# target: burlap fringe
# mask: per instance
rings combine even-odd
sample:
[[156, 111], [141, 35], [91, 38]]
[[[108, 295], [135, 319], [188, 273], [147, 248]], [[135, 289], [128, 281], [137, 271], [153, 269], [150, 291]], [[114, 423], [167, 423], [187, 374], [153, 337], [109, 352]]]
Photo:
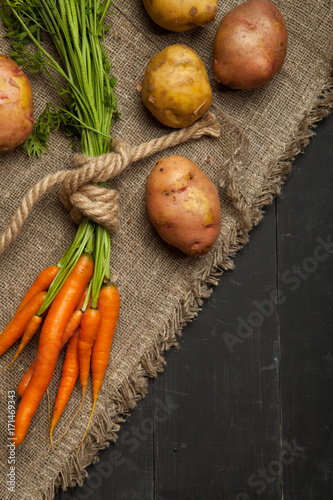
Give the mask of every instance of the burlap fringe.
[[143, 357], [138, 366], [123, 383], [113, 396], [107, 408], [103, 409], [88, 435], [78, 457], [74, 454], [69, 456], [66, 464], [44, 494], [44, 500], [53, 500], [55, 489], [60, 488], [65, 490], [78, 484], [82, 485], [84, 478], [88, 476], [85, 468], [91, 463], [98, 461], [97, 454], [111, 442], [115, 442], [121, 423], [124, 422], [138, 402], [147, 393], [148, 379], [156, 377], [158, 373], [163, 371], [165, 363], [163, 354], [172, 347], [178, 346], [178, 342], [183, 326], [194, 318], [198, 313], [203, 302], [211, 293], [211, 287], [217, 284], [222, 273], [233, 268], [233, 263], [232, 259], [248, 240], [249, 231], [263, 219], [263, 208], [267, 205], [272, 204], [274, 197], [280, 193], [281, 187], [290, 172], [293, 161], [298, 154], [303, 151], [311, 138], [315, 134], [314, 129], [318, 122], [328, 115], [333, 105], [333, 75], [331, 75], [324, 88], [316, 100], [312, 109], [303, 119], [296, 134], [291, 139], [279, 161], [272, 166], [260, 193], [251, 207], [246, 206], [243, 200], [238, 198], [237, 187], [230, 191], [230, 196], [236, 196], [236, 207], [240, 215], [239, 221], [227, 237], [217, 248], [216, 253], [211, 255], [211, 260], [205, 273], [197, 277], [190, 292], [186, 295], [172, 317], [164, 327], [162, 332], [150, 350]]

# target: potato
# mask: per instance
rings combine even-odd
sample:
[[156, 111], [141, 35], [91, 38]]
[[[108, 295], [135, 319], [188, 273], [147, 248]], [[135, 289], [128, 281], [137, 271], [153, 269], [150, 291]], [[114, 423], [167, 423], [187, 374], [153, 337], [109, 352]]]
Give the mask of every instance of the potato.
[[146, 203], [149, 218], [162, 239], [171, 245], [179, 249], [186, 254], [197, 256], [207, 253], [215, 242], [220, 232], [221, 222], [220, 204], [217, 189], [213, 183], [193, 161], [183, 156], [174, 155], [159, 160], [148, 177], [146, 185]]
[[214, 20], [217, 12], [218, 0], [167, 0], [143, 0], [144, 5], [149, 15], [155, 23], [164, 28], [171, 31], [178, 32], [186, 31], [198, 26], [202, 26], [207, 24]]
[[214, 58], [213, 69], [218, 81], [234, 89], [251, 89], [259, 87], [265, 84], [274, 77], [283, 64], [287, 50], [287, 30], [283, 16], [275, 6], [267, 0], [247, 0], [247, 1], [228, 12], [221, 21], [216, 33], [214, 44]]
[[170, 127], [179, 128], [189, 126], [202, 116], [210, 107], [212, 100], [212, 93], [207, 73], [204, 65], [197, 53], [186, 45], [176, 44], [166, 48], [152, 57], [148, 63], [145, 73], [141, 95], [144, 104], [161, 123]]
[[6, 55], [0, 55], [0, 151], [7, 151], [15, 148], [25, 141], [31, 133], [34, 125], [33, 116], [33, 98], [32, 89], [29, 80], [18, 65]]

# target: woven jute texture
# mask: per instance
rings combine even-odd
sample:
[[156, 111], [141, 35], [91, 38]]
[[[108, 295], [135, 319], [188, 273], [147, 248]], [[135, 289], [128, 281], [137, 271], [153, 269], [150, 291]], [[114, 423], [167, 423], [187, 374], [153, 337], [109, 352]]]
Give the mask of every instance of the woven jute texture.
[[[25, 441], [15, 452], [15, 494], [8, 490], [9, 466], [8, 398], [36, 354], [37, 338], [9, 369], [1, 373], [0, 426], [0, 465], [1, 469], [0, 498], [26, 500], [53, 499], [55, 488], [67, 488], [83, 481], [86, 474], [84, 469], [110, 441], [115, 441], [121, 423], [147, 391], [147, 381], [164, 368], [163, 352], [177, 343], [183, 326], [197, 315], [203, 300], [208, 297], [224, 270], [232, 268], [232, 256], [247, 242], [249, 230], [261, 220], [264, 206], [271, 203], [289, 172], [294, 158], [308, 143], [316, 123], [328, 114], [333, 102], [332, 81], [332, 43], [333, 7], [329, 0], [273, 0], [286, 19], [289, 36], [288, 53], [282, 69], [270, 83], [254, 91], [234, 91], [222, 88], [214, 80], [212, 70], [212, 45], [218, 22], [228, 10], [242, 2], [238, 0], [225, 0], [220, 2], [216, 23], [184, 33], [176, 34], [159, 29], [147, 16], [141, 0], [115, 0], [110, 19], [112, 27], [107, 36], [107, 46], [118, 82], [116, 87], [121, 114], [112, 131], [113, 136], [134, 146], [169, 133], [169, 129], [160, 125], [143, 106], [137, 86], [152, 55], [173, 43], [183, 43], [195, 49], [206, 65], [213, 92], [212, 111], [218, 119], [221, 133], [219, 138], [201, 137], [134, 163], [108, 184], [120, 194], [120, 228], [112, 233], [111, 270], [121, 295], [122, 305], [107, 372], [101, 390], [91, 429], [77, 457], [76, 452], [88, 420], [92, 402], [89, 390], [82, 410], [65, 438], [56, 443], [54, 451], [49, 450], [48, 431], [48, 401], [45, 396], [33, 420]], [[219, 188], [222, 210], [222, 225], [220, 237], [210, 253], [200, 258], [185, 256], [162, 242], [148, 221], [144, 197], [145, 180], [158, 159], [175, 153], [187, 156], [197, 163]], [[55, 187], [36, 204], [19, 234], [0, 257], [0, 329], [9, 321], [25, 291], [42, 268], [57, 262], [74, 235], [76, 227], [59, 199], [59, 187]], [[70, 167], [73, 151], [60, 131], [51, 138], [48, 152], [39, 159], [30, 159], [16, 151], [1, 154], [0, 199], [0, 232], [7, 226], [21, 199], [33, 185], [46, 175]], [[46, 77], [34, 75], [31, 80], [35, 96], [35, 117], [46, 103], [57, 98]], [[54, 434], [54, 439], [60, 436], [79, 405], [81, 393], [78, 383]], [[59, 382], [63, 357], [61, 353], [49, 390], [50, 407], [52, 411]], [[14, 347], [1, 358], [1, 368], [9, 362], [15, 351]], [[6, 53], [9, 47], [5, 39], [0, 40], [0, 52]]]

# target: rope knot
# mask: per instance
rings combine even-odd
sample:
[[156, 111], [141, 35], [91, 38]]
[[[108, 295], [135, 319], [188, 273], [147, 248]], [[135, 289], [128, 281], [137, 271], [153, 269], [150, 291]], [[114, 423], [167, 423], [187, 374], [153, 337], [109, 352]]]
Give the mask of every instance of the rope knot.
[[61, 200], [66, 208], [69, 212], [72, 219], [78, 224], [83, 217], [87, 218], [106, 227], [109, 231], [113, 231], [119, 227], [118, 213], [119, 211], [119, 193], [115, 190], [109, 189], [91, 184], [104, 182], [120, 174], [131, 163], [132, 148], [124, 140], [114, 140], [112, 152], [96, 157], [91, 157], [79, 154], [75, 155], [72, 160], [72, 165], [75, 170], [70, 171], [68, 176], [64, 179], [60, 193]]

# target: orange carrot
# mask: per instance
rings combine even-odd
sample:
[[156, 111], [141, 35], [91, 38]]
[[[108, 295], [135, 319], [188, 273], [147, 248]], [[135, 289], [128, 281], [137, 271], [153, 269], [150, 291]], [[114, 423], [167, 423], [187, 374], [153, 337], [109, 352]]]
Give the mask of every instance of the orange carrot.
[[43, 270], [38, 276], [35, 281], [25, 295], [22, 300], [15, 314], [16, 316], [20, 310], [25, 306], [30, 299], [38, 293], [42, 291], [46, 291], [59, 271], [59, 269], [56, 265], [52, 265]]
[[3, 331], [0, 336], [0, 355], [7, 351], [15, 342], [21, 338], [32, 316], [37, 313], [39, 309], [44, 301], [47, 291], [41, 291], [32, 297], [13, 319], [11, 320]]
[[31, 379], [34, 369], [35, 361], [33, 361], [22, 377], [18, 385], [17, 390], [19, 397], [22, 397]]
[[71, 318], [67, 324], [62, 336], [61, 343], [61, 348], [66, 344], [68, 340], [72, 337], [80, 325], [83, 313], [80, 309], [76, 309], [72, 314]]
[[96, 309], [92, 309], [88, 308], [83, 314], [80, 329], [78, 345], [79, 370], [80, 374], [80, 380], [82, 388], [82, 397], [80, 405], [70, 421], [65, 432], [61, 437], [65, 435], [70, 427], [76, 416], [79, 412], [84, 402], [84, 398], [89, 376], [92, 346], [97, 334], [100, 322], [100, 312]]
[[[68, 323], [67, 324], [62, 336], [61, 347], [62, 348], [72, 336], [76, 331], [79, 328], [83, 314], [82, 310], [81, 310], [84, 304], [88, 289], [88, 285], [84, 291]], [[89, 303], [92, 301], [89, 299]]]
[[89, 286], [90, 285], [87, 285], [76, 307], [76, 309], [82, 309], [85, 300], [88, 292]]
[[109, 282], [102, 286], [99, 296], [98, 303], [98, 308], [101, 314], [101, 321], [99, 330], [93, 346], [91, 364], [93, 384], [93, 395], [96, 399], [101, 386], [108, 363], [110, 351], [116, 326], [120, 308], [120, 298], [118, 289], [113, 283]]
[[79, 330], [77, 330], [68, 343], [62, 369], [62, 373], [52, 417], [50, 428], [50, 436], [51, 446], [53, 449], [53, 441], [52, 437], [53, 431], [63, 412], [69, 399], [79, 374], [78, 346]]
[[[80, 324], [83, 312], [79, 309], [75, 309], [63, 333], [61, 343], [61, 348], [66, 344], [76, 331]], [[35, 361], [33, 361], [27, 370], [22, 377], [18, 385], [17, 390], [18, 395], [21, 397], [23, 396], [24, 392], [30, 381], [33, 373]], [[82, 308], [83, 301], [81, 306]], [[78, 305], [79, 307], [80, 301]]]
[[[82, 308], [84, 305], [89, 288], [89, 285], [87, 285], [72, 315], [70, 320], [67, 325], [62, 337], [62, 341], [61, 348], [70, 340], [74, 332], [80, 331], [81, 320], [83, 315]], [[65, 436], [77, 414], [80, 410], [82, 406], [83, 402], [83, 397], [81, 403], [68, 425], [64, 434], [58, 438], [58, 440]], [[32, 370], [30, 376], [30, 377], [27, 376], [25, 382], [23, 380], [23, 376], [19, 385], [20, 389], [24, 392], [25, 389], [29, 382], [32, 375]], [[87, 307], [89, 308], [91, 305], [91, 298], [90, 296]], [[26, 383], [24, 388], [22, 383]], [[51, 448], [52, 446], [52, 439], [51, 441]]]
[[[11, 361], [4, 369], [9, 367], [17, 358], [21, 352], [27, 344], [32, 338], [39, 328], [42, 322], [42, 316], [38, 316], [37, 314], [34, 314], [31, 318], [26, 327], [20, 344], [16, 352], [16, 353]], [[45, 293], [46, 295], [46, 292], [42, 292], [40, 293]]]
[[98, 332], [101, 319], [100, 311], [97, 309], [87, 308], [82, 317], [81, 326], [78, 344], [78, 350], [80, 373], [80, 380], [82, 388], [82, 401], [83, 401], [88, 381], [90, 369], [90, 363], [93, 344], [96, 338]]
[[96, 339], [93, 345], [91, 360], [92, 383], [93, 393], [93, 404], [89, 420], [84, 434], [77, 452], [78, 453], [88, 431], [97, 401], [100, 388], [102, 384], [108, 363], [110, 351], [120, 309], [120, 296], [117, 288], [113, 283], [109, 282], [102, 286], [99, 295], [97, 307], [101, 315], [101, 319], [99, 328]]
[[91, 255], [84, 253], [80, 257], [77, 263], [54, 299], [44, 322], [40, 336], [39, 344], [32, 377], [23, 395], [17, 410], [15, 422], [15, 431], [14, 442], [17, 447], [24, 439], [32, 418], [51, 380], [61, 346], [62, 335], [69, 320], [86, 286], [92, 277], [94, 265], [93, 258]]

